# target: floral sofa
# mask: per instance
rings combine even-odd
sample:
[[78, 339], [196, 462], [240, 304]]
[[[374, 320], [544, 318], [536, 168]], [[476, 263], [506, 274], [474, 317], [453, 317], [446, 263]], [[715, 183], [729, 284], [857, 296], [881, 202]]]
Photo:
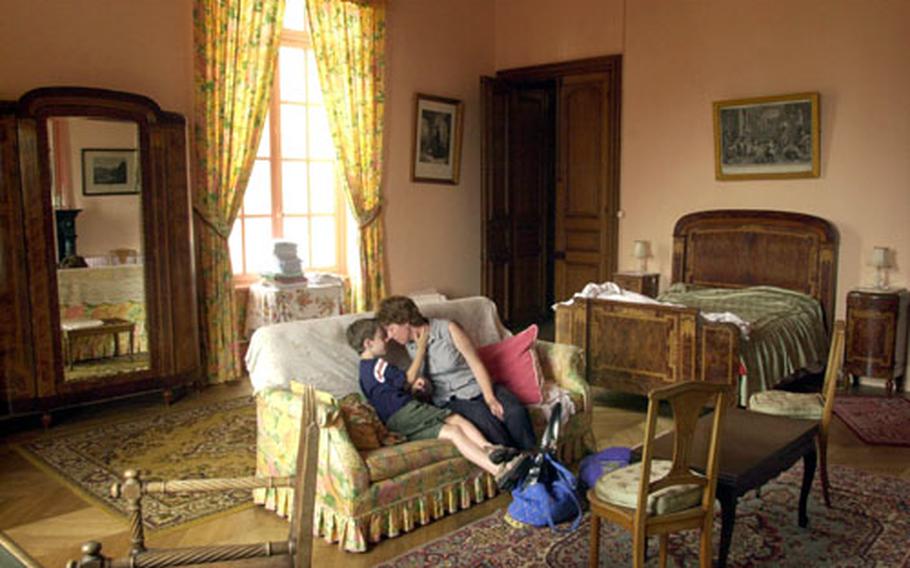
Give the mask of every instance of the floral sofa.
[[[301, 400], [295, 383], [314, 384], [318, 390], [320, 437], [314, 532], [348, 551], [361, 552], [384, 537], [393, 537], [494, 496], [497, 491], [491, 476], [461, 457], [450, 442], [438, 440], [408, 442], [367, 450], [357, 450], [339, 403], [348, 393], [357, 392], [357, 356], [344, 341], [344, 329], [360, 314], [281, 324], [259, 329], [252, 339], [246, 362], [257, 394], [257, 476], [282, 476], [294, 474]], [[576, 411], [563, 426], [559, 443], [560, 458], [571, 463], [593, 449], [590, 390], [584, 379], [582, 352], [577, 347], [540, 341], [535, 345], [544, 381], [544, 403], [530, 406], [532, 420], [539, 436], [547, 420], [549, 406], [556, 400], [570, 401]], [[422, 305], [420, 310], [429, 317], [444, 317], [458, 322], [478, 345], [493, 343], [509, 335], [500, 323], [493, 303], [484, 297], [477, 297]], [[256, 503], [287, 517], [293, 501], [291, 488], [258, 489], [253, 495]]]

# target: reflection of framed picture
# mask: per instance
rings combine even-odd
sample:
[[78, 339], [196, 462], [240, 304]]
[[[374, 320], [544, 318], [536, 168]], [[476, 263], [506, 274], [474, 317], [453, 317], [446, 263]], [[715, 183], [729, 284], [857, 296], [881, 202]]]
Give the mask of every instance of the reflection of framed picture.
[[459, 179], [463, 113], [463, 105], [461, 101], [417, 93], [416, 97], [415, 112], [415, 121], [412, 157], [412, 181], [457, 184]]
[[89, 196], [100, 195], [118, 195], [139, 193], [140, 187], [139, 179], [138, 152], [134, 149], [101, 149], [87, 148], [82, 150], [82, 167], [83, 195]]
[[714, 102], [715, 164], [716, 178], [720, 180], [798, 178], [818, 177], [820, 173], [819, 96], [817, 92]]

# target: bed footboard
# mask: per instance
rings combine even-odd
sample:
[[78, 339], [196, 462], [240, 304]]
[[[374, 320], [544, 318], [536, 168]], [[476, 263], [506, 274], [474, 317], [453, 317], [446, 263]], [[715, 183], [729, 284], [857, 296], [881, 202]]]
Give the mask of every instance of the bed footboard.
[[655, 388], [685, 381], [703, 381], [729, 385], [731, 398], [735, 399], [739, 365], [739, 330], [734, 324], [708, 322], [699, 317], [699, 309], [691, 308], [650, 305], [595, 299], [576, 299], [571, 306], [559, 306], [556, 311], [556, 342], [574, 344], [585, 350], [586, 378], [589, 384], [636, 394], [646, 394]]

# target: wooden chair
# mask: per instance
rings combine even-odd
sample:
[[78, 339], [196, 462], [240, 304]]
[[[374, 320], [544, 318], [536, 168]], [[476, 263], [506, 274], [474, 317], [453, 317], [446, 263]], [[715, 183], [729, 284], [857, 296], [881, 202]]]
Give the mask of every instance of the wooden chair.
[[835, 395], [839, 381], [839, 375], [843, 368], [845, 324], [842, 319], [835, 322], [825, 375], [822, 393], [796, 393], [778, 390], [772, 390], [756, 393], [749, 398], [749, 409], [756, 412], [788, 417], [820, 421], [817, 442], [822, 488], [826, 506], [831, 507], [830, 488], [827, 470], [827, 446], [830, 423], [832, 419]]
[[[666, 567], [667, 557], [668, 533], [693, 528], [701, 528], [700, 567], [712, 567], [713, 551], [711, 540], [714, 518], [715, 493], [718, 474], [717, 458], [720, 439], [719, 434], [726, 406], [724, 399], [728, 387], [722, 384], [686, 382], [650, 392], [641, 462], [605, 474], [588, 493], [591, 509], [591, 541], [589, 566], [595, 567], [599, 565], [600, 519], [616, 523], [632, 533], [634, 568], [644, 567], [647, 538], [653, 535], [660, 535], [659, 566]], [[705, 476], [691, 472], [689, 465], [696, 424], [704, 406], [713, 406], [714, 410]], [[674, 422], [673, 461], [652, 460], [659, 405], [666, 400], [672, 408]]]
[[110, 264], [114, 265], [135, 264], [139, 254], [137, 250], [126, 248], [118, 248], [110, 250]]
[[[67, 563], [67, 568], [159, 568], [216, 563], [220, 566], [242, 568], [306, 568], [311, 563], [318, 440], [319, 435], [316, 417], [316, 397], [313, 387], [307, 386], [303, 390], [300, 436], [298, 447], [296, 476], [291, 478], [255, 478], [179, 480], [171, 481], [143, 481], [135, 470], [126, 471], [124, 482], [115, 484], [111, 489], [112, 496], [126, 498], [130, 515], [131, 547], [127, 558], [111, 559], [103, 556], [101, 544], [92, 540], [82, 546], [83, 559]], [[239, 544], [163, 549], [147, 549], [144, 541], [141, 500], [143, 495], [155, 493], [201, 492], [294, 486], [294, 503], [288, 540], [251, 544]]]

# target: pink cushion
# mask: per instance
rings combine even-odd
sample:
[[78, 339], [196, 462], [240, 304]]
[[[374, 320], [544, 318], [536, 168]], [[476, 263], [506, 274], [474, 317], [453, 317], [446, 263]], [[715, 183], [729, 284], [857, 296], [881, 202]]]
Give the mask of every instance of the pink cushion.
[[491, 345], [484, 346], [477, 349], [479, 356], [495, 382], [502, 384], [512, 392], [523, 404], [539, 404], [542, 400], [541, 390], [540, 369], [535, 349], [535, 344], [538, 334], [538, 325], [532, 325], [525, 330], [518, 334]]

